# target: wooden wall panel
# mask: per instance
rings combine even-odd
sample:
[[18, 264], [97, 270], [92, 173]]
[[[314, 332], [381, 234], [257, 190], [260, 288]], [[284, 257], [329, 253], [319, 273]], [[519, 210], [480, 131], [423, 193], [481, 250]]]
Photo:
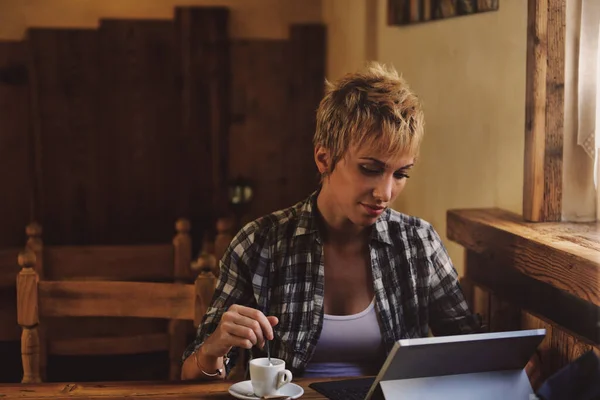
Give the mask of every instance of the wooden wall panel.
[[546, 337], [539, 348], [541, 361], [541, 381], [546, 379], [565, 365], [586, 352], [593, 349], [600, 353], [600, 332], [596, 324], [599, 309], [590, 304], [574, 298], [568, 294], [518, 273], [505, 264], [500, 264], [487, 254], [477, 254], [472, 251], [467, 251], [466, 278], [482, 295], [479, 301], [471, 307], [477, 312], [478, 304], [489, 305], [488, 318], [490, 331], [509, 331], [523, 329], [546, 329]]
[[25, 242], [25, 233], [24, 228], [29, 220], [31, 205], [29, 167], [28, 142], [29, 120], [29, 92], [27, 66], [27, 50], [25, 42], [0, 42], [0, 175], [0, 186], [2, 190], [0, 197], [0, 209], [2, 213], [0, 228], [0, 248], [18, 246]]
[[325, 51], [325, 28], [320, 25], [298, 25], [291, 28], [290, 39], [285, 41], [241, 41], [233, 43], [232, 54], [233, 82], [232, 95], [232, 116], [233, 124], [230, 131], [230, 177], [235, 178], [240, 176], [251, 179], [255, 186], [255, 198], [245, 219], [252, 219], [292, 205], [304, 199], [318, 187], [317, 171], [314, 163], [312, 140], [314, 134], [316, 111], [324, 89]]
[[180, 105], [175, 78], [178, 65], [175, 49], [175, 35], [173, 21], [103, 20], [100, 27], [100, 55], [102, 67], [102, 127], [104, 146], [110, 149], [109, 157], [103, 164], [108, 177], [109, 196], [105, 198], [110, 239], [114, 243], [144, 243], [169, 240], [173, 230], [173, 223], [183, 210], [177, 202], [183, 182], [178, 179], [180, 168], [178, 149], [180, 132], [179, 113]]
[[227, 8], [211, 7], [186, 7], [176, 9], [176, 30], [178, 55], [180, 62], [180, 75], [181, 87], [180, 100], [181, 134], [185, 145], [181, 147], [180, 153], [185, 155], [188, 179], [185, 183], [189, 191], [188, 206], [196, 213], [204, 213], [192, 216], [193, 227], [202, 223], [202, 219], [208, 217], [225, 212], [227, 207], [226, 190], [228, 171], [228, 146], [230, 119], [230, 88], [231, 80], [230, 41], [228, 35], [229, 12]]
[[37, 171], [37, 184], [40, 190], [36, 202], [45, 231], [44, 238], [47, 244], [66, 243], [78, 244], [92, 242], [100, 238], [106, 218], [101, 204], [107, 193], [101, 170], [104, 157], [102, 149], [96, 142], [101, 133], [99, 129], [99, 101], [97, 41], [96, 30], [29, 29], [28, 40], [32, 57], [31, 68], [32, 78], [32, 89], [35, 93], [35, 144], [36, 164], [42, 169]]
[[[600, 328], [596, 324], [600, 309], [595, 305], [577, 298], [548, 284], [522, 274], [503, 261], [499, 262], [491, 253], [478, 254], [472, 251], [466, 251], [466, 274], [472, 282], [483, 287], [499, 298], [521, 308], [547, 317], [557, 324], [562, 326], [594, 343], [600, 343]], [[514, 321], [515, 310], [501, 311], [505, 309], [501, 304], [497, 311], [504, 312], [507, 321]], [[490, 303], [490, 320], [494, 319], [494, 304], [493, 297]]]
[[[323, 26], [293, 26], [289, 40], [229, 43], [227, 9], [215, 8], [177, 8], [174, 21], [150, 20], [101, 20], [99, 29], [30, 29], [24, 43], [0, 43], [0, 72], [5, 65], [23, 65], [22, 85], [6, 85], [0, 78], [0, 158], [7, 167], [0, 170], [0, 184], [12, 189], [0, 199], [0, 209], [8, 211], [0, 229], [0, 246], [21, 246], [25, 243], [24, 227], [33, 217], [43, 225], [46, 245], [143, 244], [171, 241], [175, 219], [184, 216], [192, 221], [194, 243], [199, 244], [203, 233], [226, 207], [226, 181], [239, 175], [256, 180], [256, 196], [252, 218], [294, 204], [316, 189], [316, 171], [312, 157], [315, 110], [322, 95], [325, 63], [325, 39]], [[73, 321], [54, 319], [46, 321], [49, 336], [66, 338], [64, 331], [80, 337], [98, 334], [107, 336], [138, 332], [165, 332], [165, 321], [131, 321], [131, 325], [115, 319], [83, 319], [73, 331]], [[2, 307], [0, 321], [3, 327], [15, 316]], [[70, 271], [79, 277], [89, 266], [68, 265]], [[15, 337], [13, 329], [3, 329], [3, 339]], [[11, 273], [0, 274], [8, 283]], [[160, 271], [152, 270], [150, 275], [162, 276]], [[14, 300], [11, 286], [6, 293]]]
[[539, 348], [539, 352], [541, 364], [541, 370], [542, 380], [546, 379], [565, 365], [573, 361], [585, 353], [594, 349], [598, 352], [600, 350], [600, 346], [593, 346], [547, 320], [542, 319], [528, 312], [523, 312], [521, 319], [521, 329], [546, 329], [546, 336]]
[[287, 108], [292, 112], [288, 127], [284, 132], [286, 144], [286, 154], [284, 166], [287, 182], [283, 187], [287, 197], [286, 202], [294, 202], [302, 199], [317, 188], [318, 181], [316, 168], [314, 160], [312, 141], [316, 126], [316, 110], [324, 93], [326, 48], [326, 26], [315, 24], [309, 25], [298, 25], [292, 26], [290, 34], [290, 101]]
[[290, 205], [285, 195], [286, 189], [286, 176], [288, 171], [284, 170], [285, 158], [291, 156], [295, 149], [287, 148], [286, 133], [290, 129], [290, 118], [294, 111], [289, 107], [288, 94], [288, 82], [289, 44], [283, 41], [253, 41], [237, 41], [232, 45], [233, 99], [235, 121], [230, 130], [230, 173], [232, 178], [241, 177], [249, 178], [255, 187], [253, 204], [246, 218], [255, 218]]
[[28, 61], [27, 47], [25, 42], [8, 42], [0, 41], [0, 186], [2, 190], [0, 197], [0, 352], [0, 382], [17, 382], [20, 378], [18, 371], [20, 367], [19, 344], [20, 330], [16, 322], [16, 298], [15, 281], [18, 270], [16, 262], [17, 247], [22, 245], [26, 239], [24, 226], [29, 222], [33, 207], [32, 196], [30, 158], [28, 150], [29, 142], [30, 117], [29, 76], [27, 69]]

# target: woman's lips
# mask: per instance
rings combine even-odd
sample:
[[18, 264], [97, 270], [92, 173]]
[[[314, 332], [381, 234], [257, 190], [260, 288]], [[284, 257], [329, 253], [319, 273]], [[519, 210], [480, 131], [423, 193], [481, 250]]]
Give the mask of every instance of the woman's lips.
[[361, 203], [361, 204], [367, 213], [371, 216], [378, 216], [382, 213], [385, 208], [380, 206], [374, 206], [366, 204]]

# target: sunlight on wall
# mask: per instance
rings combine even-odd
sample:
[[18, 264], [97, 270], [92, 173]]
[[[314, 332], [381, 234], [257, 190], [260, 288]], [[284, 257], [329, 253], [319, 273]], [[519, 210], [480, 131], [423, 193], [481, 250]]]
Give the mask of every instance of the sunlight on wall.
[[[333, 34], [329, 36], [328, 77], [332, 79], [363, 64], [368, 57], [394, 65], [404, 76], [423, 101], [425, 110], [426, 134], [419, 161], [404, 192], [394, 206], [400, 211], [423, 218], [433, 224], [442, 237], [460, 274], [464, 263], [463, 248], [446, 239], [446, 210], [453, 208], [488, 207], [495, 206], [521, 214], [522, 209], [525, 103], [526, 31], [527, 2], [520, 0], [500, 0], [500, 11], [409, 26], [387, 26], [386, 0], [324, 0], [324, 18]], [[374, 19], [365, 18], [365, 8], [377, 8]], [[343, 52], [353, 41], [358, 45], [353, 54]], [[341, 37], [337, 32], [350, 32], [352, 36]], [[366, 38], [353, 38], [369, 31]]]

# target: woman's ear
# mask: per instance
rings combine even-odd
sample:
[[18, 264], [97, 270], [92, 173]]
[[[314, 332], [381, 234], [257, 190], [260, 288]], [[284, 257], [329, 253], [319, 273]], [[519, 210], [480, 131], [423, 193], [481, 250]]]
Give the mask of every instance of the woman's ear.
[[326, 174], [329, 170], [330, 164], [331, 162], [329, 152], [328, 150], [321, 146], [317, 146], [314, 150], [314, 157], [316, 165], [320, 174], [322, 175]]

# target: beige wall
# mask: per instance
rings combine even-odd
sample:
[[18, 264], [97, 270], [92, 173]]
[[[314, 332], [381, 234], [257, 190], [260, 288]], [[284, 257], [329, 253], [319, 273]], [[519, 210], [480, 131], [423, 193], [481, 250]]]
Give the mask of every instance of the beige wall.
[[[323, 15], [331, 33], [328, 45], [328, 77], [332, 79], [363, 64], [367, 58], [395, 65], [423, 100], [426, 116], [426, 138], [421, 151], [421, 156], [404, 193], [394, 205], [398, 210], [424, 218], [433, 224], [444, 240], [460, 273], [464, 262], [462, 248], [446, 239], [446, 210], [452, 208], [497, 206], [521, 214], [523, 176], [527, 2], [522, 0], [500, 0], [500, 11], [403, 27], [388, 27], [386, 21], [386, 0], [324, 0]], [[354, 43], [356, 47], [352, 51], [346, 52]], [[367, 9], [377, 10], [368, 14]]]
[[207, 5], [228, 6], [231, 10], [231, 33], [232, 37], [271, 38], [287, 38], [289, 23], [319, 22], [321, 18], [321, 0], [152, 0], [0, 0], [0, 40], [17, 40], [22, 38], [26, 27], [96, 27], [100, 18], [172, 18], [174, 5]]

